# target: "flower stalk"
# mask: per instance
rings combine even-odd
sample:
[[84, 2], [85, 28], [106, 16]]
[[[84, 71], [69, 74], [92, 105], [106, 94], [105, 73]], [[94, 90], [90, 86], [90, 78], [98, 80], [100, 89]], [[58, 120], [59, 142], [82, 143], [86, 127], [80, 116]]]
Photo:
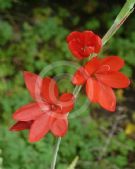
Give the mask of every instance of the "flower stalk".
[[[49, 169], [55, 169], [56, 164], [57, 156], [59, 149], [61, 141], [61, 137], [60, 136], [57, 140], [57, 142], [54, 148], [53, 161], [52, 159], [51, 168]], [[75, 97], [75, 99], [78, 95], [82, 87], [83, 86], [76, 86], [73, 92], [73, 93]]]
[[61, 141], [61, 137], [60, 136], [57, 140], [57, 142], [55, 146], [54, 151], [53, 159], [51, 164], [51, 168], [49, 169], [55, 169], [55, 168], [57, 157], [58, 152]]
[[[128, 17], [133, 11], [134, 10], [135, 0], [127, 0], [126, 2], [119, 13], [114, 21], [114, 22], [110, 28], [107, 32], [102, 39], [102, 41], [103, 47], [110, 39], [117, 31]], [[57, 157], [61, 141], [61, 137], [60, 136], [57, 140], [56, 146], [55, 146], [53, 155], [53, 159], [51, 164], [51, 168], [49, 169], [55, 169]], [[83, 86], [76, 86], [73, 93], [75, 97], [75, 99], [78, 95], [82, 87]]]
[[135, 0], [127, 0], [123, 7], [119, 13], [114, 21], [114, 22], [110, 28], [104, 36], [102, 40], [103, 45], [105, 45], [107, 42], [116, 32], [124, 22], [133, 11], [134, 10]]

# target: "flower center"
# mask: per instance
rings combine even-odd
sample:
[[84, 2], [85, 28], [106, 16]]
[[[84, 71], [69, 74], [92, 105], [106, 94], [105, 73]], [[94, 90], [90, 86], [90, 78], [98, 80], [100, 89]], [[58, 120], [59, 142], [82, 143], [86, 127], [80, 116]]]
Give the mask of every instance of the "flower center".
[[55, 105], [51, 105], [51, 110], [53, 111], [55, 111], [59, 108]]
[[86, 48], [90, 48], [87, 46], [85, 46], [81, 48], [83, 52], [84, 51], [88, 49]]

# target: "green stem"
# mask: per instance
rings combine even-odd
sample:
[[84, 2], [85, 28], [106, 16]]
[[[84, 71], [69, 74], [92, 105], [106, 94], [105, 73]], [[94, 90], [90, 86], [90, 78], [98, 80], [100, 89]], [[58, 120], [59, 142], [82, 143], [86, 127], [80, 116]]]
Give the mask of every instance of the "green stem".
[[57, 142], [54, 149], [53, 159], [51, 164], [51, 168], [49, 169], [55, 169], [55, 168], [57, 157], [58, 152], [61, 141], [61, 137], [60, 136], [57, 140]]
[[[49, 169], [55, 169], [57, 156], [59, 149], [59, 147], [61, 142], [61, 138], [60, 136], [57, 140], [57, 142], [54, 149], [53, 160], [52, 158], [51, 168]], [[75, 99], [78, 95], [82, 87], [83, 86], [76, 86], [73, 92], [73, 93], [75, 97]]]
[[104, 36], [102, 40], [104, 46], [106, 43], [116, 32], [124, 22], [133, 11], [134, 9], [135, 0], [127, 0], [123, 7], [117, 16], [113, 24]]
[[[113, 24], [107, 32], [102, 39], [103, 44], [104, 46], [107, 42], [116, 32], [124, 22], [133, 11], [134, 9], [135, 0], [127, 0], [120, 12], [117, 16]], [[61, 141], [61, 137], [60, 136], [57, 140], [57, 142], [54, 150], [53, 159], [51, 165], [51, 169], [55, 169], [56, 164], [57, 156], [59, 149]], [[75, 95], [75, 99], [77, 97], [81, 89], [81, 86], [76, 86], [73, 93]]]

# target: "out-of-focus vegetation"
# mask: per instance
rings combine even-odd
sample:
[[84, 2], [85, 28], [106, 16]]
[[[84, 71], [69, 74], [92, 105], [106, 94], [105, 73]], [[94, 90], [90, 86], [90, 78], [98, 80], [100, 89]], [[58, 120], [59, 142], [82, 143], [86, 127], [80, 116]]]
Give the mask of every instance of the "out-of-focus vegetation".
[[[29, 144], [27, 140], [28, 132], [11, 133], [7, 130], [12, 123], [12, 113], [20, 106], [28, 103], [31, 99], [25, 87], [21, 71], [26, 70], [38, 73], [49, 64], [62, 60], [77, 62], [67, 48], [66, 37], [70, 31], [91, 29], [102, 37], [114, 21], [114, 19], [125, 1], [116, 1], [101, 0], [89, 1], [80, 0], [76, 1], [70, 0], [63, 1], [31, 0], [0, 0], [0, 167], [3, 166], [3, 169], [45, 169], [49, 168], [52, 159], [53, 147], [55, 143], [55, 138], [49, 134], [44, 139], [37, 143], [33, 144]], [[117, 112], [113, 113], [106, 112], [95, 105], [84, 111], [78, 116], [70, 120], [69, 133], [63, 138], [58, 158], [57, 169], [66, 169], [72, 165], [76, 165], [76, 169], [135, 169], [135, 106], [134, 102], [135, 88], [134, 78], [135, 60], [135, 29], [134, 14], [132, 14], [121, 29], [117, 33], [106, 45], [101, 55], [119, 55], [127, 62], [123, 70], [131, 79], [132, 83], [129, 89], [116, 91], [118, 101]], [[73, 74], [74, 70], [63, 66], [49, 72], [50, 77], [65, 73]], [[71, 79], [65, 79], [60, 82], [60, 91], [72, 91], [73, 87], [68, 81]], [[79, 109], [85, 100], [85, 97], [82, 93], [77, 100], [77, 105], [75, 109]], [[74, 161], [78, 155], [79, 159], [75, 162]]]

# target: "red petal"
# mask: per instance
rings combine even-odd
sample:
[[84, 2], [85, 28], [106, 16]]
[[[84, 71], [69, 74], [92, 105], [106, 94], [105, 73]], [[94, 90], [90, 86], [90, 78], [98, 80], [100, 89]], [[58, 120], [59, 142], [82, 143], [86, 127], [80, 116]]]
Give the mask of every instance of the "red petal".
[[35, 74], [30, 72], [24, 71], [24, 78], [26, 86], [29, 91], [31, 95], [35, 100], [36, 97], [36, 91], [40, 86], [42, 81], [41, 77]]
[[105, 109], [113, 112], [114, 110], [115, 112], [116, 104], [116, 98], [114, 93], [112, 89], [112, 88], [109, 87], [105, 85], [100, 83], [100, 88], [99, 97], [98, 101], [99, 99], [99, 104]]
[[98, 102], [98, 100], [100, 88], [98, 81], [94, 79], [90, 78], [87, 80], [86, 87], [86, 92], [88, 97], [91, 102]]
[[108, 65], [101, 65], [95, 73], [96, 74], [102, 74], [107, 72], [110, 71], [110, 66]]
[[125, 88], [129, 86], [130, 82], [130, 81], [125, 75], [120, 72], [106, 72], [108, 73], [100, 74], [96, 74], [96, 76], [100, 81], [109, 86], [113, 88]]
[[16, 120], [21, 121], [27, 121], [34, 120], [39, 116], [44, 113], [42, 112], [40, 107], [38, 103], [31, 103], [26, 105], [25, 105], [20, 108], [13, 114], [13, 118]]
[[84, 45], [84, 36], [82, 32], [75, 31], [71, 33], [70, 33], [67, 38], [68, 46], [73, 55], [78, 59], [83, 59], [84, 56], [85, 58], [84, 53], [84, 49], [83, 51]]
[[42, 88], [41, 92], [43, 93], [41, 93], [42, 97], [46, 100], [44, 101], [48, 101], [46, 102], [53, 104], [51, 103], [56, 103], [59, 93], [58, 92], [58, 88], [55, 80], [48, 77], [47, 77], [43, 79]]
[[107, 57], [102, 59], [101, 62], [102, 65], [109, 65], [111, 71], [117, 71], [121, 69], [124, 65], [124, 60], [121, 58], [117, 56], [109, 56]]
[[51, 116], [46, 115], [48, 114], [43, 114], [43, 115], [38, 118], [38, 119], [34, 121], [30, 129], [29, 140], [31, 142], [36, 142], [40, 140], [42, 138], [49, 132], [51, 123]]
[[93, 59], [86, 63], [85, 67], [84, 65], [85, 70], [90, 74], [88, 75], [91, 75], [99, 68], [100, 64], [100, 59], [98, 57], [94, 57]]
[[91, 53], [94, 53], [94, 47], [90, 46], [88, 46], [84, 49], [83, 54], [84, 57], [89, 57]]
[[51, 127], [51, 131], [55, 136], [60, 137], [64, 136], [67, 132], [68, 127], [68, 123], [67, 119], [56, 119], [53, 123]]
[[61, 95], [59, 100], [58, 104], [61, 108], [62, 113], [67, 113], [71, 111], [73, 109], [74, 105], [74, 98], [73, 94], [69, 93], [65, 93]]
[[10, 129], [10, 131], [19, 131], [23, 130], [30, 129], [31, 126], [33, 121], [29, 121], [27, 122], [23, 121], [19, 121], [13, 125]]
[[72, 79], [72, 83], [76, 85], [80, 85], [84, 84], [87, 78], [86, 76], [85, 69], [82, 67], [78, 69], [75, 73]]
[[93, 41], [92, 43], [92, 39], [95, 34], [91, 31], [84, 31], [83, 33], [82, 31], [84, 38], [84, 43], [90, 45], [88, 46], [92, 45]]
[[81, 44], [80, 40], [71, 40], [73, 41], [69, 42], [68, 46], [73, 55], [78, 59], [83, 59], [85, 57], [84, 54], [84, 50], [83, 49], [84, 45], [82, 44]]
[[91, 47], [89, 46], [93, 47], [93, 51], [92, 50], [89, 54], [93, 52], [96, 53], [100, 53], [99, 52], [102, 46], [102, 41], [100, 37], [91, 31], [85, 31], [83, 32], [85, 41], [85, 45]]
[[82, 39], [83, 41], [83, 36], [81, 32], [77, 31], [74, 31], [70, 33], [67, 37], [67, 41], [68, 43], [73, 40], [76, 39]]
[[94, 43], [95, 41], [95, 53], [99, 53], [101, 49], [102, 45], [102, 41], [100, 37], [96, 35], [94, 38], [95, 38]]

